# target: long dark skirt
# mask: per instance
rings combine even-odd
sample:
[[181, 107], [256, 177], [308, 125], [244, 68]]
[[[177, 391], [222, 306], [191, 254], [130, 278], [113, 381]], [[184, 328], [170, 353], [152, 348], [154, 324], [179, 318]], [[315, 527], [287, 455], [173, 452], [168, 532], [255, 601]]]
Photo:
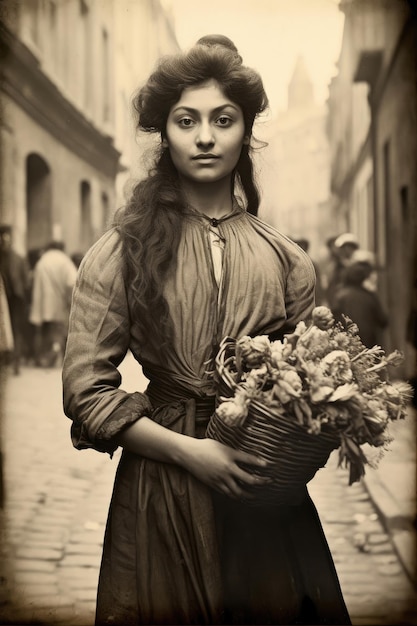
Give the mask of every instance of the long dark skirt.
[[[186, 472], [175, 466], [150, 461], [124, 451], [117, 473], [106, 532], [98, 593], [96, 625], [126, 626], [146, 624], [350, 624], [333, 563], [316, 510], [307, 493], [302, 505], [292, 507], [251, 507], [214, 494]], [[163, 407], [159, 422], [177, 431], [192, 435], [195, 421], [195, 413], [192, 401]]]
[[224, 624], [351, 624], [343, 598], [331, 555], [315, 507], [306, 490], [306, 496], [302, 505], [285, 507], [250, 507], [216, 495], [214, 499], [219, 532], [224, 601]]

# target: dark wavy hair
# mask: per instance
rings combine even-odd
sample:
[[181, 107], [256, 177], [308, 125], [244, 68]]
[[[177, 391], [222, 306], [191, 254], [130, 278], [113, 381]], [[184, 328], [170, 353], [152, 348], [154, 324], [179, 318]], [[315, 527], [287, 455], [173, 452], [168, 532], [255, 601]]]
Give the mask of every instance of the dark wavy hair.
[[[177, 171], [171, 160], [169, 150], [161, 145], [153, 167], [146, 178], [136, 184], [126, 205], [116, 215], [114, 223], [121, 236], [128, 283], [132, 291], [134, 313], [138, 315], [142, 325], [149, 331], [156, 330], [167, 339], [172, 331], [167, 304], [163, 295], [164, 282], [169, 271], [174, 271], [183, 218], [186, 206]], [[242, 64], [242, 59], [232, 41], [221, 35], [211, 35], [202, 38], [189, 51], [161, 58], [155, 70], [134, 98], [133, 105], [137, 115], [137, 129], [149, 133], [160, 133], [161, 139], [165, 137], [168, 115], [173, 105], [178, 102], [184, 89], [200, 84], [213, 79], [218, 83], [225, 96], [240, 106], [243, 113], [246, 134], [250, 136], [256, 116], [265, 110], [268, 104], [262, 81], [258, 73]], [[246, 210], [256, 216], [258, 210], [259, 196], [255, 182], [249, 145], [244, 145], [233, 176], [233, 186], [242, 190], [246, 201]]]

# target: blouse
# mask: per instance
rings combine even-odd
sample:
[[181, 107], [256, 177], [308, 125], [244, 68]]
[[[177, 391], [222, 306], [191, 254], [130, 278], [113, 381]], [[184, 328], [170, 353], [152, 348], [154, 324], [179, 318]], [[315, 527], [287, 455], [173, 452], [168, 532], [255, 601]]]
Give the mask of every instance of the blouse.
[[114, 438], [118, 432], [152, 410], [147, 394], [130, 393], [120, 389], [121, 377], [117, 368], [129, 349], [140, 364], [151, 385], [172, 384], [183, 397], [203, 397], [215, 394], [215, 383], [210, 372], [218, 346], [225, 336], [238, 338], [242, 336], [291, 332], [299, 321], [308, 319], [314, 305], [315, 274], [311, 260], [302, 249], [271, 226], [242, 210], [218, 224], [217, 229], [222, 242], [221, 292], [216, 277], [209, 222], [197, 213], [191, 213], [184, 217], [175, 271], [169, 274], [164, 287], [164, 292], [175, 331], [168, 350], [161, 350], [162, 336], [144, 332], [141, 320], [132, 316], [132, 296], [123, 271], [122, 242], [116, 229], [109, 230], [86, 254], [80, 267], [73, 297], [66, 353], [63, 368], [65, 414], [72, 420], [72, 438], [74, 447], [92, 448], [112, 454], [117, 447]]

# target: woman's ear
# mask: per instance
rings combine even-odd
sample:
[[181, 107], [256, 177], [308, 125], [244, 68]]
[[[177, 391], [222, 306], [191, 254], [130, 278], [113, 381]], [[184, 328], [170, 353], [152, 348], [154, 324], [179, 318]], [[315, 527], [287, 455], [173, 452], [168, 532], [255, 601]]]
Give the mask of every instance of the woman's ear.
[[243, 144], [246, 145], [248, 145], [250, 141], [250, 135], [245, 135], [243, 140]]
[[163, 138], [161, 142], [161, 144], [163, 148], [167, 148], [169, 147], [168, 142], [166, 138]]

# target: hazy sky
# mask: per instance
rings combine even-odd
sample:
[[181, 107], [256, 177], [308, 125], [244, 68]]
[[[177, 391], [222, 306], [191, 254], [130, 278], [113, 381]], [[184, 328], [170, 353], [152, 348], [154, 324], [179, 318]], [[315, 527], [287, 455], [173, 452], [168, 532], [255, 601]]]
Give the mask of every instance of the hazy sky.
[[292, 73], [297, 55], [302, 54], [315, 86], [316, 95], [318, 102], [324, 102], [327, 96], [327, 87], [331, 77], [336, 73], [336, 64], [340, 51], [343, 26], [343, 15], [337, 7], [337, 0], [165, 0], [165, 4], [171, 4], [175, 19], [177, 37], [181, 47], [188, 47], [203, 35], [211, 33], [225, 34], [233, 40], [243, 57], [244, 63], [258, 70], [261, 74], [274, 112], [286, 109], [287, 101], [287, 86]]

